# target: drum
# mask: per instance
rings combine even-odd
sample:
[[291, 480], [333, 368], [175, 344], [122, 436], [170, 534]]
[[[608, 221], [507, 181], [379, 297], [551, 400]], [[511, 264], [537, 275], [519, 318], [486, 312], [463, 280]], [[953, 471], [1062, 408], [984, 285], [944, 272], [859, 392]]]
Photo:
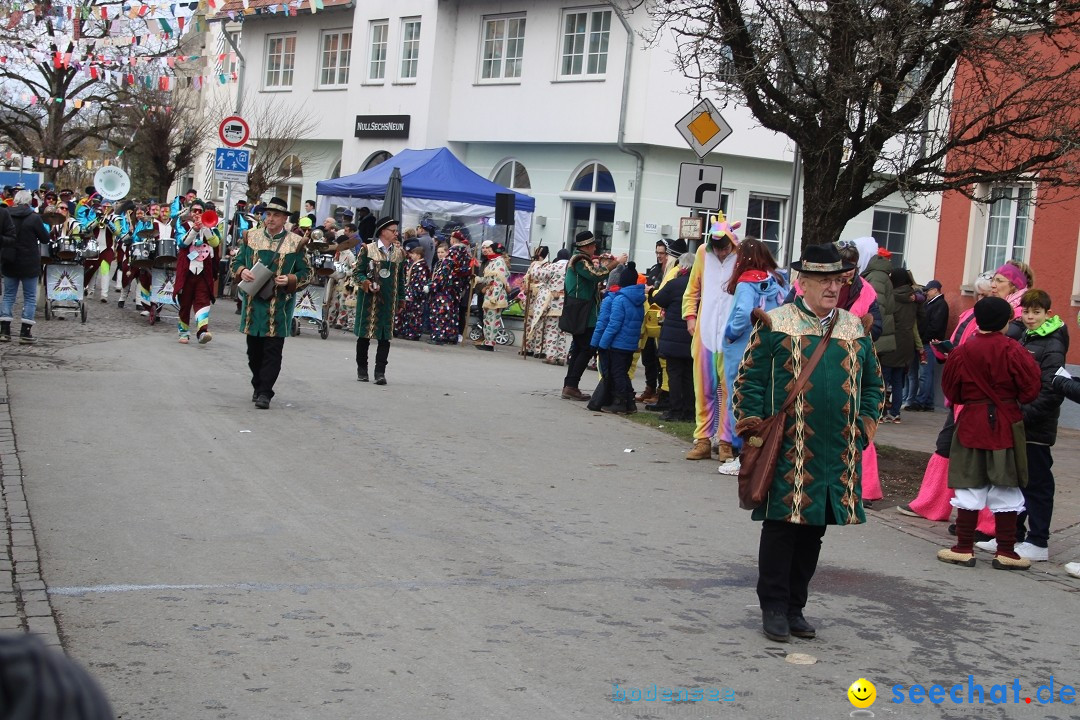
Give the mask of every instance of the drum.
[[177, 255], [177, 240], [171, 239], [159, 239], [156, 253], [154, 256], [157, 263], [160, 264], [167, 262], [175, 262]]
[[84, 260], [96, 260], [100, 254], [100, 249], [96, 240], [92, 239], [81, 249], [81, 255]]
[[152, 241], [135, 242], [130, 246], [129, 255], [130, 262], [135, 265], [145, 266], [150, 264], [153, 258], [154, 244]]
[[328, 277], [333, 275], [336, 271], [334, 259], [332, 255], [321, 255], [314, 259], [313, 264], [316, 274], [321, 277]]
[[53, 258], [54, 250], [52, 241], [48, 243], [39, 243], [39, 251], [41, 260], [49, 260]]
[[61, 260], [75, 260], [79, 254], [79, 247], [77, 241], [73, 238], [69, 236], [62, 236], [55, 242], [55, 256]]

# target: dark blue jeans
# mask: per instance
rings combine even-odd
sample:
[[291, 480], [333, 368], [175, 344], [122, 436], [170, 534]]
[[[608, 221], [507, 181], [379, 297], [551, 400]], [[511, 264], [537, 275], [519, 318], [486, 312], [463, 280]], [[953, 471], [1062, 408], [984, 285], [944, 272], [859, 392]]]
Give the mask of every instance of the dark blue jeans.
[[887, 412], [893, 416], [899, 416], [901, 411], [905, 383], [907, 375], [907, 367], [888, 367], [882, 366], [881, 371], [886, 385], [892, 387], [892, 397], [891, 408], [887, 408]]
[[933, 409], [935, 405], [936, 379], [937, 362], [930, 345], [926, 344], [924, 348], [927, 359], [927, 363], [919, 365], [919, 373], [918, 392], [915, 398], [917, 404], [926, 408]]
[[1050, 446], [1031, 443], [1026, 443], [1029, 479], [1027, 487], [1022, 489], [1025, 502], [1025, 511], [1018, 515], [1016, 542], [1025, 541], [1042, 548], [1047, 547], [1054, 502], [1055, 482], [1052, 470], [1053, 460]]

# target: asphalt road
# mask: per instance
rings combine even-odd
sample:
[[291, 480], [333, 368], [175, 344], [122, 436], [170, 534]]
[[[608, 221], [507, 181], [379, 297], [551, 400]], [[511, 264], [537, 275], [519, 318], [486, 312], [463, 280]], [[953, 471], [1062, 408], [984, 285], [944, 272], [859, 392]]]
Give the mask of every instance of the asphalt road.
[[[860, 676], [877, 684], [877, 717], [1080, 717], [1077, 705], [1023, 703], [1044, 683], [1080, 685], [1075, 639], [1079, 584], [993, 570], [985, 556], [975, 570], [936, 562], [936, 545], [879, 522], [829, 530], [806, 616], [818, 626], [819, 639], [780, 645], [762, 637], [754, 587], [758, 527], [737, 507], [733, 481], [716, 473], [715, 463], [687, 463], [682, 443], [623, 419], [589, 413], [579, 404], [558, 399], [562, 370], [514, 356], [394, 341], [386, 388], [355, 382], [352, 337], [335, 332], [325, 342], [309, 330], [286, 342], [284, 370], [270, 411], [253, 409], [243, 347], [229, 307], [219, 303], [214, 315], [215, 339], [208, 347], [178, 345], [170, 328], [141, 326], [132, 315], [94, 306], [87, 326], [65, 321], [39, 325], [40, 346], [5, 348], [3, 360], [24, 485], [45, 581], [66, 649], [101, 680], [122, 718], [596, 718], [611, 717], [836, 718], [853, 712], [845, 691]], [[1008, 704], [895, 704], [891, 685], [966, 683], [970, 673], [983, 688], [1009, 683]], [[731, 699], [715, 702], [611, 701], [653, 686], [703, 689]], [[1014, 677], [1023, 687], [1012, 704]]]

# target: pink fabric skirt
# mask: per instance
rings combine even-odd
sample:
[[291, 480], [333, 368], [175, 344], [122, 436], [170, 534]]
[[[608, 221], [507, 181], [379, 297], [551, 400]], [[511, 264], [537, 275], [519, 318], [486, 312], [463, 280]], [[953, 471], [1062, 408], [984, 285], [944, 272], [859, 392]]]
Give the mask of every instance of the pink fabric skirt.
[[862, 452], [862, 500], [876, 501], [883, 497], [880, 481], [876, 448], [872, 441]]

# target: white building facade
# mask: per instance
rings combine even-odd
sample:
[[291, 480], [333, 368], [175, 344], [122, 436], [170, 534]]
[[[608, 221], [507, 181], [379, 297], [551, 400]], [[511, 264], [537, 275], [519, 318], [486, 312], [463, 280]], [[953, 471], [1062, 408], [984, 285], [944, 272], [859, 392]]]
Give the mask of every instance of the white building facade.
[[[269, 103], [286, 112], [312, 113], [318, 129], [298, 144], [291, 181], [276, 190], [296, 209], [315, 194], [316, 181], [362, 171], [403, 149], [446, 146], [476, 173], [536, 198], [531, 246], [564, 247], [582, 228], [594, 231], [614, 253], [629, 252], [642, 268], [651, 264], [655, 242], [678, 234], [679, 218], [691, 213], [675, 204], [680, 164], [699, 162], [674, 125], [697, 103], [664, 47], [646, 46], [641, 34], [649, 22], [643, 11], [626, 15], [616, 5], [568, 0], [324, 0], [325, 8], [313, 14], [304, 0], [296, 15], [262, 12], [243, 15], [243, 22], [214, 23], [208, 48], [229, 49], [219, 33], [238, 32], [243, 58], [244, 108], [257, 108]], [[740, 234], [766, 238], [782, 260], [792, 183], [793, 145], [784, 137], [759, 127], [746, 108], [721, 108], [733, 132], [704, 162], [723, 167], [722, 204], [730, 219], [743, 222]], [[937, 219], [910, 211], [898, 196], [850, 221], [842, 237], [873, 235], [902, 258], [920, 282], [932, 277], [937, 240]], [[195, 169], [212, 196], [220, 194], [205, 167]], [[800, 207], [794, 219], [794, 245], [798, 247], [802, 214], [814, 210]], [[231, 0], [225, 10], [235, 12], [241, 3]], [[254, 11], [270, 4], [248, 0]]]

